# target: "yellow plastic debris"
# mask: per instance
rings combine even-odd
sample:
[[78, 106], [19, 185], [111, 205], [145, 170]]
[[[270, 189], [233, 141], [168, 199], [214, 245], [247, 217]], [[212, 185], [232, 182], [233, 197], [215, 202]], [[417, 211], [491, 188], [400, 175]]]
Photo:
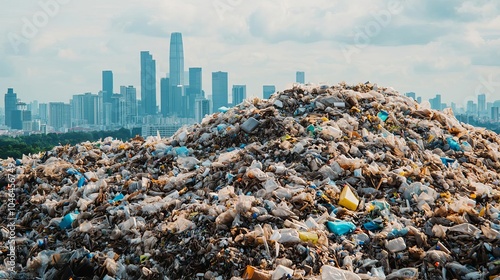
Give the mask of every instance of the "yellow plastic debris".
[[358, 198], [356, 197], [350, 188], [346, 185], [345, 185], [342, 191], [340, 196], [339, 205], [340, 205], [350, 210], [356, 211], [355, 210], [357, 209], [359, 202]]
[[302, 241], [307, 242], [317, 243], [319, 238], [317, 233], [311, 232], [299, 232], [299, 237]]

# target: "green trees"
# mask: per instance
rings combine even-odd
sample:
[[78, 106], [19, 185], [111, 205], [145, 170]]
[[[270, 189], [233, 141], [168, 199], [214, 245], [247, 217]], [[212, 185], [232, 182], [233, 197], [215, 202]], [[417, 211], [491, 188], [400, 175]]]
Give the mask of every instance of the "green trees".
[[112, 131], [73, 132], [57, 134], [56, 133], [42, 134], [34, 134], [26, 136], [10, 137], [12, 136], [0, 136], [0, 158], [9, 158], [7, 157], [20, 158], [24, 154], [32, 154], [49, 150], [58, 145], [64, 145], [68, 144], [72, 145], [87, 141], [96, 141], [107, 137], [111, 137], [125, 141], [131, 137], [131, 133], [128, 129], [122, 128], [120, 130]]

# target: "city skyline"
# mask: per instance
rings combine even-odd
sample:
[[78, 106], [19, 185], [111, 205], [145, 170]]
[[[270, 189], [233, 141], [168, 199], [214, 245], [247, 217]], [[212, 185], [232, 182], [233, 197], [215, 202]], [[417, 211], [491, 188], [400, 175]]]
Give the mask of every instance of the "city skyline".
[[[113, 70], [116, 85], [134, 85], [141, 92], [140, 84], [138, 51], [150, 50], [158, 64], [157, 74], [169, 72], [168, 57], [169, 35], [174, 32], [182, 32], [184, 39], [185, 66], [201, 66], [206, 74], [218, 71], [229, 72], [229, 84], [246, 84], [248, 97], [259, 96], [262, 85], [275, 83], [277, 90], [283, 90], [294, 81], [294, 73], [299, 70], [306, 73], [306, 82], [334, 84], [344, 81], [353, 84], [371, 81], [383, 86], [390, 86], [402, 93], [412, 90], [427, 100], [439, 92], [447, 103], [457, 99], [464, 107], [467, 100], [475, 100], [480, 92], [492, 97], [500, 92], [500, 56], [497, 50], [500, 45], [498, 27], [500, 3], [485, 1], [473, 5], [467, 1], [447, 1], [436, 3], [429, 1], [371, 1], [359, 9], [360, 3], [317, 1], [313, 4], [282, 0], [273, 2], [213, 1], [146, 1], [139, 4], [111, 0], [104, 3], [54, 0], [43, 0], [33, 3], [13, 2], [0, 24], [0, 64], [0, 88], [13, 88], [27, 100], [54, 101], [67, 101], [72, 95], [98, 91], [101, 87], [101, 70]], [[210, 75], [203, 75], [204, 89], [211, 89]], [[47, 9], [47, 3], [57, 3], [57, 8]], [[162, 75], [157, 75], [157, 89]], [[161, 99], [157, 93], [157, 105]]]

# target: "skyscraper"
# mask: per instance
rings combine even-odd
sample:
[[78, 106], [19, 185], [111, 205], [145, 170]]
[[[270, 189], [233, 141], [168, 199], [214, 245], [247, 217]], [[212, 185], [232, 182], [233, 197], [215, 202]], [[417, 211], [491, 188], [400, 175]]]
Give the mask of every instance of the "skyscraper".
[[125, 98], [125, 118], [126, 124], [131, 124], [136, 122], [136, 120], [138, 113], [136, 92], [136, 88], [131, 85], [127, 86], [129, 87], [121, 86], [120, 88], [120, 92]]
[[206, 99], [203, 97], [197, 97], [195, 101], [194, 113], [196, 122], [199, 123], [203, 120], [204, 116], [208, 114], [212, 111], [211, 106], [210, 100]]
[[276, 89], [274, 85], [264, 85], [263, 88], [263, 99], [269, 99], [272, 94], [276, 92]]
[[233, 85], [232, 90], [232, 105], [235, 106], [241, 103], [245, 98], [246, 100], [246, 85]]
[[111, 102], [111, 98], [113, 94], [113, 74], [111, 70], [104, 70], [106, 71], [102, 71], [102, 90], [104, 93], [104, 98], [103, 102], [105, 103], [109, 103]]
[[175, 32], [171, 34], [170, 46], [169, 67], [169, 75], [171, 102], [172, 114], [183, 115], [184, 109], [182, 105], [182, 101], [184, 93], [184, 57], [183, 48], [182, 33]]
[[478, 97], [478, 116], [483, 116], [488, 115], [488, 112], [486, 110], [486, 95], [484, 94], [479, 94]]
[[49, 125], [53, 127], [56, 131], [64, 131], [65, 129], [70, 127], [70, 122], [71, 118], [70, 111], [70, 105], [62, 102], [50, 102], [49, 105]]
[[198, 67], [190, 67], [189, 70], [189, 85], [186, 91], [185, 102], [186, 106], [185, 111], [185, 117], [194, 118], [195, 116], [194, 108], [195, 106], [195, 100], [198, 98], [203, 97], [202, 84], [202, 68]]
[[414, 92], [408, 92], [404, 94], [406, 95], [404, 96], [412, 98], [414, 100], [416, 100], [416, 93]]
[[141, 101], [142, 111], [144, 115], [155, 115], [156, 113], [156, 63], [149, 51], [141, 51]]
[[221, 107], [228, 106], [228, 73], [219, 71], [212, 73], [212, 91], [213, 109], [212, 107], [213, 112], [217, 111]]
[[12, 112], [13, 111], [17, 109], [17, 95], [18, 94], [14, 93], [13, 88], [8, 88], [8, 90], [6, 94], [5, 95], [4, 101], [5, 107], [5, 125], [6, 125], [10, 128], [12, 124], [12, 120], [11, 116]]
[[441, 103], [442, 105], [441, 99], [441, 95], [439, 94], [435, 94], [437, 95], [433, 98], [429, 100], [431, 107], [431, 109], [437, 110], [441, 110], [442, 109]]
[[171, 103], [170, 84], [170, 79], [167, 77], [163, 78], [161, 78], [160, 83], [160, 96], [161, 112], [163, 117], [165, 117], [169, 116], [172, 112], [173, 108]]
[[189, 68], [189, 90], [190, 94], [195, 96], [196, 97], [205, 97], [201, 95], [203, 95], [202, 88], [202, 68], [198, 67], [193, 67]]
[[296, 82], [299, 83], [304, 84], [305, 82], [305, 72], [301, 71], [297, 71], [296, 74]]

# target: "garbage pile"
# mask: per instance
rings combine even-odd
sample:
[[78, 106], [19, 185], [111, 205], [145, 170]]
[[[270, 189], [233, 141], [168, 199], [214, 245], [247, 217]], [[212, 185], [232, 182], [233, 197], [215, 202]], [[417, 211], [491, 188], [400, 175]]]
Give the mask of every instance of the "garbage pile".
[[[125, 142], [109, 138], [96, 142], [86, 142], [73, 146], [59, 146], [46, 153], [2, 160], [0, 213], [11, 213], [8, 204], [9, 193], [15, 195], [15, 215], [1, 215], [0, 276], [18, 279], [357, 279], [500, 279], [499, 212], [500, 137], [494, 132], [460, 123], [449, 109], [435, 111], [391, 89], [368, 83], [351, 86], [343, 83], [332, 87], [300, 85], [275, 94], [268, 100], [253, 99], [205, 117], [201, 123], [182, 128], [171, 138], [137, 137]], [[12, 219], [15, 223], [15, 263], [9, 263], [11, 230], [8, 226]]]

